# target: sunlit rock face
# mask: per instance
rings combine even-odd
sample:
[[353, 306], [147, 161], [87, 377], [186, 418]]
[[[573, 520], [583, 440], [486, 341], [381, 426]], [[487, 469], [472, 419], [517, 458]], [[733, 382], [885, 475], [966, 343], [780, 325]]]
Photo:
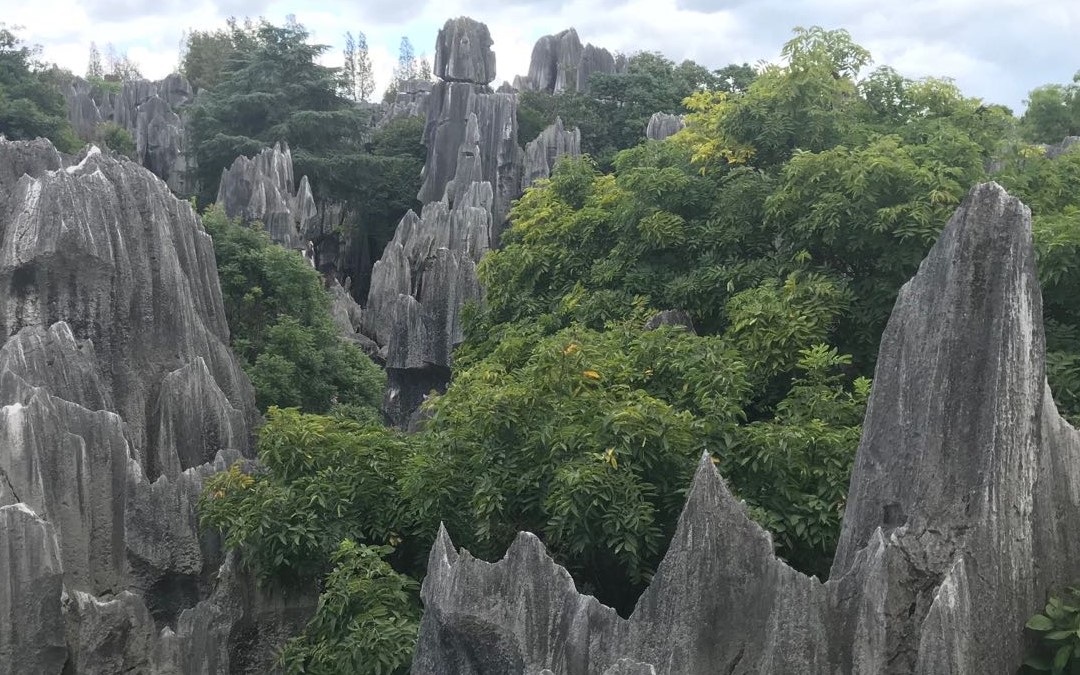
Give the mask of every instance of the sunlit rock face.
[[577, 591], [569, 574], [550, 559], [537, 537], [522, 533], [501, 561], [491, 564], [456, 551], [445, 529], [433, 545], [423, 589], [425, 612], [412, 672], [419, 674], [558, 673], [569, 675], [628, 673], [956, 674], [1013, 673], [1022, 662], [1024, 621], [1042, 606], [1047, 590], [1075, 581], [1080, 574], [1080, 435], [1058, 415], [1045, 380], [1041, 297], [1035, 268], [1029, 210], [995, 183], [975, 187], [948, 224], [913, 279], [902, 288], [882, 340], [876, 374], [851, 482], [842, 534], [829, 581], [806, 577], [774, 557], [771, 536], [752, 521], [706, 456], [701, 461], [669, 551], [629, 620]]
[[[234, 642], [238, 622], [253, 621], [251, 603], [259, 595], [234, 568], [224, 567], [218, 542], [199, 531], [195, 506], [206, 478], [251, 454], [250, 434], [257, 417], [252, 388], [231, 351], [211, 241], [188, 204], [175, 198], [162, 180], [132, 161], [106, 156], [92, 147], [68, 166], [48, 141], [0, 143], [0, 581], [0, 673], [224, 673], [244, 655]], [[212, 667], [185, 669], [179, 652], [162, 646], [184, 639], [201, 651], [225, 655]], [[196, 617], [214, 615], [227, 603], [234, 607], [234, 620], [220, 620], [196, 635], [191, 626]], [[247, 593], [225, 599], [223, 588], [229, 584]]]

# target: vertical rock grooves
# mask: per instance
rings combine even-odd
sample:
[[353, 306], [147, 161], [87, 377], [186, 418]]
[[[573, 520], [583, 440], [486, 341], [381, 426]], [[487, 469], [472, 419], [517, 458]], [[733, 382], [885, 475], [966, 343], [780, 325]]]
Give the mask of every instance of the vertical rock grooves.
[[637, 672], [676, 674], [734, 673], [971, 675], [1015, 672], [1022, 659], [1024, 622], [1043, 603], [1047, 589], [1073, 582], [1080, 574], [1080, 435], [1058, 416], [1044, 378], [1044, 342], [1029, 210], [995, 183], [976, 186], [951, 219], [914, 278], [901, 291], [882, 341], [876, 375], [852, 478], [843, 528], [830, 580], [824, 583], [796, 572], [773, 556], [770, 535], [751, 521], [706, 456], [701, 461], [670, 549], [628, 621], [576, 590], [570, 576], [549, 558], [537, 538], [522, 533], [501, 561], [490, 564], [456, 552], [445, 530], [435, 540], [423, 589], [425, 612], [413, 673], [551, 672], [566, 675]]
[[[198, 532], [195, 505], [206, 477], [251, 453], [250, 432], [257, 417], [252, 388], [228, 347], [228, 334], [211, 241], [188, 204], [173, 197], [165, 183], [134, 162], [108, 157], [91, 147], [74, 165], [65, 167], [49, 142], [0, 142], [0, 475], [0, 673], [226, 672], [239, 656], [232, 645], [236, 622], [247, 615], [251, 585], [222, 561], [216, 543]], [[186, 650], [225, 655], [215, 667], [189, 669], [183, 665]], [[222, 607], [233, 607], [232, 619], [211, 622], [207, 617], [224, 616]], [[243, 589], [246, 595], [228, 595], [227, 588]], [[191, 627], [201, 621], [206, 629], [196, 634]]]

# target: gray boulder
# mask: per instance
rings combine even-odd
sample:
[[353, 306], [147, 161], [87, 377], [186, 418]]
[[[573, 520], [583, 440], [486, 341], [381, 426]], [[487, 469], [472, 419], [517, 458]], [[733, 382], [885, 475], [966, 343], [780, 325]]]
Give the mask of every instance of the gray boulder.
[[668, 552], [629, 620], [577, 591], [569, 574], [550, 559], [537, 537], [521, 533], [502, 560], [491, 565], [456, 550], [444, 529], [433, 546], [422, 592], [425, 610], [413, 673], [620, 673], [851, 673], [972, 675], [1015, 672], [1023, 657], [1025, 620], [1042, 606], [1046, 593], [1080, 577], [1080, 434], [1058, 416], [1046, 382], [1041, 306], [1028, 209], [992, 182], [975, 187], [957, 211], [913, 279], [901, 291], [884, 336], [831, 577], [827, 582], [804, 576], [774, 557], [771, 536], [750, 519], [745, 505], [734, 498], [706, 455], [702, 458]]
[[193, 158], [188, 156], [186, 145], [186, 128], [181, 116], [183, 108], [195, 98], [191, 86], [183, 76], [174, 73], [159, 81], [136, 80], [123, 82], [118, 93], [91, 84], [79, 76], [60, 89], [67, 101], [68, 117], [78, 135], [84, 140], [91, 141], [96, 138], [101, 124], [111, 122], [129, 131], [136, 144], [136, 160], [167, 183], [175, 193], [183, 195], [190, 194], [193, 186], [189, 182], [189, 172]]
[[493, 41], [486, 25], [467, 17], [447, 20], [437, 37], [434, 68], [435, 75], [441, 80], [453, 82], [465, 82], [486, 85], [495, 80], [496, 68], [495, 54], [491, 49]]
[[[520, 193], [521, 171], [523, 155], [517, 139], [517, 101], [515, 95], [490, 93], [473, 84], [458, 82], [438, 82], [433, 88], [428, 103], [428, 114], [424, 138], [427, 156], [423, 172], [423, 182], [417, 198], [422, 204], [442, 200], [448, 184], [457, 174], [459, 160], [470, 155], [474, 139], [478, 150], [483, 180], [491, 184], [495, 197], [493, 208], [494, 221], [501, 224], [509, 210], [510, 204]], [[476, 117], [476, 136], [470, 130], [470, 117]]]
[[581, 136], [579, 128], [565, 129], [561, 117], [556, 117], [555, 122], [543, 130], [538, 137], [526, 145], [522, 177], [522, 189], [529, 187], [537, 180], [549, 177], [559, 157], [566, 156], [576, 158], [581, 156]]
[[1045, 146], [1046, 156], [1052, 159], [1056, 158], [1068, 152], [1071, 148], [1080, 144], [1080, 136], [1067, 136], [1061, 143]]
[[673, 135], [685, 127], [685, 122], [682, 116], [659, 112], [651, 116], [646, 129], [646, 138], [650, 140], [663, 140], [668, 137]]

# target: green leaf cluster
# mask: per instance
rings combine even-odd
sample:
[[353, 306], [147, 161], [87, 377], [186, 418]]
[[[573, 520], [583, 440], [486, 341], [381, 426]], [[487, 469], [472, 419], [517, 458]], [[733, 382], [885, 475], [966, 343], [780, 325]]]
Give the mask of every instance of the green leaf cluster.
[[341, 336], [331, 319], [329, 296], [318, 273], [297, 253], [275, 245], [257, 222], [248, 226], [229, 220], [218, 205], [203, 213], [203, 226], [213, 238], [223, 299], [231, 333], [231, 344], [255, 387], [257, 404], [263, 409], [273, 406], [295, 406], [310, 412], [327, 412], [336, 405], [351, 406], [357, 415], [377, 420], [385, 376], [359, 348]]
[[1037, 636], [1036, 648], [1025, 659], [1021, 673], [1049, 672], [1055, 675], [1066, 675], [1080, 673], [1080, 588], [1071, 585], [1060, 595], [1051, 596], [1046, 604], [1044, 612], [1033, 615], [1026, 624], [1027, 629]]
[[23, 43], [15, 31], [0, 24], [0, 133], [10, 140], [32, 140], [39, 137], [47, 138], [61, 151], [75, 154], [83, 145], [68, 122], [66, 104], [58, 86], [58, 74], [35, 59], [38, 50]]

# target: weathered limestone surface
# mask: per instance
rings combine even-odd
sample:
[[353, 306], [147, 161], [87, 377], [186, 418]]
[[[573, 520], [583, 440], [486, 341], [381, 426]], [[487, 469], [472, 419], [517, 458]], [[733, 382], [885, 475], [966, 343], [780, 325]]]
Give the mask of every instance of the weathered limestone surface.
[[1030, 211], [993, 182], [977, 186], [954, 215], [915, 276], [900, 293], [885, 334], [850, 489], [842, 534], [830, 580], [824, 583], [798, 573], [774, 557], [771, 536], [752, 521], [707, 458], [703, 456], [668, 553], [629, 620], [577, 592], [568, 573], [553, 562], [533, 534], [521, 534], [502, 560], [492, 565], [457, 551], [443, 529], [431, 551], [423, 593], [425, 612], [413, 673], [631, 673], [952, 674], [1013, 673], [1022, 661], [1024, 622], [1043, 605], [1046, 590], [1076, 581], [1080, 567], [1080, 434], [1058, 416], [1045, 380], [1041, 300], [1032, 250]]
[[236, 158], [230, 167], [222, 171], [216, 202], [221, 205], [227, 216], [248, 221], [261, 221], [272, 239], [284, 247], [295, 250], [303, 250], [312, 235], [311, 229], [318, 223], [318, 213], [306, 175], [296, 186], [291, 152], [287, 144], [277, 143], [271, 148], [267, 148], [252, 158], [241, 156]]
[[[88, 149], [75, 165], [67, 166], [49, 142], [0, 142], [0, 416], [0, 673], [228, 673], [240, 661], [254, 658], [236, 636], [260, 600], [254, 590], [232, 600], [241, 617], [201, 643], [182, 619], [185, 612], [222, 591], [216, 577], [221, 558], [218, 542], [198, 530], [195, 506], [205, 480], [251, 452], [250, 431], [257, 416], [252, 388], [228, 346], [228, 334], [211, 241], [188, 204], [173, 197], [165, 183], [137, 164]], [[205, 667], [186, 668], [177, 653], [162, 651], [163, 635], [180, 636], [202, 652], [224, 654], [226, 659]]]
[[491, 49], [493, 41], [486, 25], [467, 17], [460, 17], [455, 19], [448, 20], [437, 36], [436, 52], [434, 72], [439, 79], [446, 81], [466, 82], [484, 85], [490, 84], [495, 78], [496, 68], [495, 54]]
[[1080, 143], [1080, 136], [1067, 136], [1061, 143], [1046, 146], [1046, 156], [1052, 159], [1060, 156], [1072, 148]]
[[663, 140], [681, 130], [685, 125], [683, 117], [679, 115], [657, 112], [651, 116], [646, 129], [646, 138], [650, 140]]
[[555, 122], [543, 130], [538, 137], [526, 145], [522, 182], [522, 189], [529, 187], [537, 180], [549, 177], [558, 158], [565, 155], [574, 158], [581, 157], [581, 136], [579, 128], [566, 129], [560, 117], [556, 117]]
[[531, 90], [552, 93], [589, 91], [589, 79], [593, 73], [611, 74], [619, 72], [625, 67], [625, 63], [620, 64], [608, 50], [588, 44], [583, 45], [575, 29], [571, 28], [555, 34], [541, 37], [533, 47], [528, 76], [515, 79], [515, 87], [521, 90]]
[[182, 108], [194, 98], [192, 89], [186, 79], [174, 73], [159, 81], [136, 80], [122, 83], [119, 94], [96, 86], [77, 76], [62, 90], [68, 105], [68, 116], [77, 134], [84, 139], [94, 139], [100, 124], [112, 122], [128, 130], [136, 143], [136, 160], [166, 182], [174, 193], [183, 195], [191, 192], [186, 142], [186, 130], [180, 115]]

